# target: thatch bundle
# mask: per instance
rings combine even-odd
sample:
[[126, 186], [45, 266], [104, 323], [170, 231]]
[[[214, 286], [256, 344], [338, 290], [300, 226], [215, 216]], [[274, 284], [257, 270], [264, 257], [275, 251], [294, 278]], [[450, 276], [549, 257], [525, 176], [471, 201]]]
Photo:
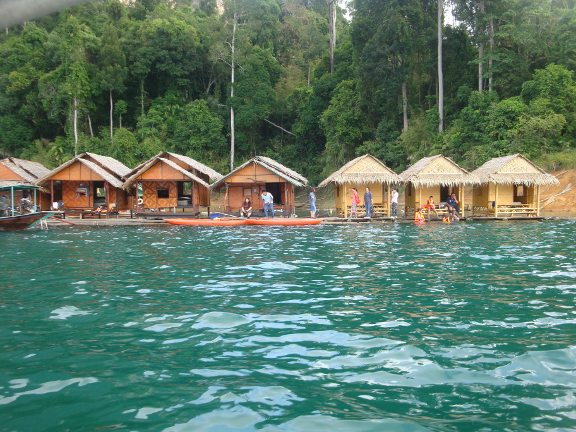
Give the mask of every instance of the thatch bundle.
[[341, 185], [349, 183], [356, 184], [384, 183], [389, 184], [401, 183], [400, 177], [393, 171], [372, 155], [366, 154], [350, 161], [319, 184], [319, 187], [323, 187], [332, 182]]
[[483, 184], [488, 183], [523, 185], [529, 186], [534, 185], [559, 185], [559, 181], [553, 176], [547, 173], [521, 154], [515, 154], [513, 155], [496, 158], [486, 162], [480, 167], [472, 172]]
[[475, 185], [480, 184], [479, 179], [462, 168], [453, 161], [440, 154], [435, 156], [427, 157], [420, 160], [400, 174], [401, 181], [405, 183], [410, 183], [417, 188], [425, 186], [429, 187], [438, 185], [452, 187], [460, 185]]

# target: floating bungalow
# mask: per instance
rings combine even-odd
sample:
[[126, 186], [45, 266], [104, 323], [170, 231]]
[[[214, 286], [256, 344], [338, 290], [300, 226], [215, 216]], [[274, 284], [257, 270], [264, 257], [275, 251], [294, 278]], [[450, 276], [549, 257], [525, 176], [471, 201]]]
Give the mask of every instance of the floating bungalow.
[[142, 187], [142, 199], [140, 208], [147, 209], [183, 208], [191, 208], [193, 212], [198, 212], [200, 206], [210, 206], [210, 197], [209, 182], [221, 179], [222, 175], [205, 165], [189, 157], [167, 152], [162, 152], [130, 171], [125, 177], [124, 190], [137, 199], [138, 182]]
[[472, 175], [450, 159], [442, 155], [427, 157], [420, 160], [400, 174], [402, 181], [405, 185], [405, 214], [413, 214], [415, 210], [425, 205], [429, 196], [434, 196], [435, 204], [441, 206], [438, 212], [440, 214], [444, 212], [443, 206], [451, 193], [455, 193], [458, 200], [461, 211], [461, 216], [465, 216], [464, 187], [476, 185], [480, 183], [476, 176]]
[[234, 212], [239, 210], [244, 199], [249, 198], [253, 204], [253, 208], [262, 210], [264, 206], [261, 196], [263, 190], [269, 191], [274, 197], [274, 210], [286, 215], [294, 213], [294, 187], [303, 187], [309, 182], [306, 178], [272, 159], [262, 156], [258, 156], [243, 164], [213, 184], [210, 190], [219, 190], [226, 189], [224, 201], [224, 212]]
[[[49, 169], [45, 168], [42, 164], [12, 157], [0, 160], [0, 186], [31, 185], [31, 189], [38, 189], [32, 185], [35, 181], [49, 173]], [[35, 205], [42, 210], [50, 210], [51, 204], [49, 190], [42, 188], [32, 194], [32, 201], [36, 196], [36, 201]], [[18, 203], [22, 197], [23, 188], [18, 188], [14, 193], [14, 202]]]
[[35, 184], [49, 188], [52, 202], [62, 202], [65, 210], [91, 211], [103, 205], [112, 211], [132, 209], [131, 198], [123, 190], [123, 177], [129, 173], [130, 169], [115, 159], [91, 153], [83, 153], [61, 165], [37, 180]]
[[559, 181], [553, 176], [547, 173], [521, 154], [516, 154], [508, 156], [500, 157], [486, 162], [472, 173], [480, 180], [481, 184], [474, 188], [473, 203], [473, 210], [474, 214], [498, 217], [503, 216], [540, 216], [539, 196], [540, 197], [540, 186], [558, 185]]
[[[351, 201], [351, 196], [348, 198], [348, 191], [355, 187], [361, 200], [366, 187], [369, 187], [373, 195], [373, 199], [374, 215], [382, 217], [386, 217], [390, 216], [390, 197], [391, 185], [401, 183], [401, 178], [393, 171], [372, 155], [367, 154], [350, 161], [319, 184], [319, 187], [324, 187], [331, 183], [335, 183], [335, 191], [336, 199], [335, 203], [337, 215], [345, 217], [350, 213]], [[359, 216], [365, 216], [365, 208], [359, 206], [357, 212]]]

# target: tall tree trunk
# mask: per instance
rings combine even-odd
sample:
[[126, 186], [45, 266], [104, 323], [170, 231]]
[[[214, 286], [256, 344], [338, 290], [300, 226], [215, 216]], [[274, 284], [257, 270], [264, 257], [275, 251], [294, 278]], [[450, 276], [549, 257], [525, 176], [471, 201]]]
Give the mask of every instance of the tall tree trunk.
[[[483, 44], [482, 35], [485, 29], [480, 26], [477, 30], [478, 37], [480, 38], [479, 45], [479, 93], [483, 93], [483, 64], [484, 48]], [[483, 19], [485, 10], [484, 5], [484, 1], [482, 0], [480, 3], [480, 11]]]
[[403, 125], [403, 130], [407, 131], [408, 130], [408, 126], [407, 105], [407, 91], [406, 80], [402, 85], [402, 95], [403, 115], [403, 121], [404, 127]]
[[311, 68], [311, 63], [309, 59], [308, 61], [308, 80], [307, 78], [308, 87], [310, 87]]
[[113, 105], [112, 90], [109, 91], [110, 101], [110, 131], [111, 143], [113, 146]]
[[5, 29], [5, 34], [8, 35], [9, 34], [9, 30], [7, 26]]
[[89, 114], [87, 115], [88, 121], [90, 134], [92, 138], [94, 137], [93, 132], [92, 126], [91, 123], [91, 119], [89, 115]]
[[493, 18], [490, 18], [490, 46], [489, 67], [489, 91], [492, 92], [493, 90], [493, 72], [492, 68], [493, 64], [493, 55], [492, 57], [494, 42], [494, 27]]
[[419, 52], [417, 56], [418, 80], [418, 93], [419, 105], [422, 105], [422, 91], [421, 86], [422, 88], [421, 81], [421, 56]]
[[77, 156], [77, 146], [78, 142], [77, 127], [77, 116], [78, 112], [77, 105], [77, 98], [75, 94], [74, 96], [74, 122], [73, 126], [75, 143], [75, 156]]
[[144, 116], [144, 89], [143, 87], [144, 83], [144, 79], [141, 79], [141, 113], [142, 119]]
[[331, 74], [335, 73], [334, 72], [334, 51], [336, 43], [336, 9], [337, 9], [335, 0], [326, 0], [328, 5], [329, 25], [329, 30], [330, 52], [330, 58]]
[[[237, 17], [236, 12], [234, 15], [233, 32], [231, 47], [231, 91], [230, 96], [232, 101], [234, 94], [234, 89], [235, 67], [235, 36], [237, 24]], [[235, 127], [234, 118], [234, 108], [235, 107], [231, 106], [231, 153], [231, 157], [230, 161], [231, 171], [233, 171], [234, 167]]]
[[438, 63], [438, 72], [439, 94], [438, 100], [439, 118], [439, 133], [443, 132], [443, 128], [444, 124], [443, 120], [444, 114], [443, 112], [444, 98], [442, 62], [442, 23], [443, 7], [442, 0], [438, 0]]

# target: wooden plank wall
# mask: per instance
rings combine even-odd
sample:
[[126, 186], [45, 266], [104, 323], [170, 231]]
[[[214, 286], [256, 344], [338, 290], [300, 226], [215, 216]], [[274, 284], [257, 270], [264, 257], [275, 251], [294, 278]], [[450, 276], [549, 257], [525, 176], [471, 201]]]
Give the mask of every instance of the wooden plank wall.
[[[177, 188], [176, 181], [143, 181], [142, 184], [144, 208], [164, 208], [177, 206]], [[157, 189], [169, 189], [169, 198], [157, 198]]]

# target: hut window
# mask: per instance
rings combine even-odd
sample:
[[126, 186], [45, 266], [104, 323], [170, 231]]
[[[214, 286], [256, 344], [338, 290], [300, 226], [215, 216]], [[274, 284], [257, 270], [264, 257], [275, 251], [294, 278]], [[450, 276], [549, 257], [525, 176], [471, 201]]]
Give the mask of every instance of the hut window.
[[406, 192], [407, 196], [412, 196], [412, 185], [411, 183], [407, 183], [406, 188]]
[[105, 198], [106, 196], [106, 192], [105, 188], [97, 188], [96, 190], [96, 194], [97, 198]]
[[519, 197], [523, 197], [524, 195], [524, 186], [522, 185], [517, 185], [516, 188], [516, 196]]
[[336, 196], [339, 197], [340, 195], [340, 186], [337, 186], [336, 189]]
[[169, 189], [157, 189], [157, 198], [169, 198]]
[[243, 196], [246, 197], [251, 197], [252, 193], [251, 188], [243, 188]]
[[183, 195], [191, 195], [192, 193], [192, 182], [183, 182]]

